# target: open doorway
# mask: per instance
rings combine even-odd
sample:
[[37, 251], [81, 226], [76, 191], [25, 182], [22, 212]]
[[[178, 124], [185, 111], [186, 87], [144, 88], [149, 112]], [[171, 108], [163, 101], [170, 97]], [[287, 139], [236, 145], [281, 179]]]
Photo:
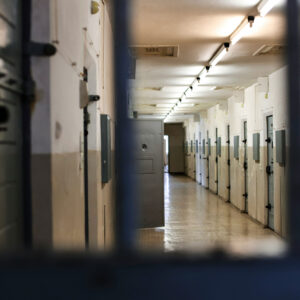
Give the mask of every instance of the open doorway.
[[164, 173], [169, 173], [169, 137], [168, 135], [164, 135]]

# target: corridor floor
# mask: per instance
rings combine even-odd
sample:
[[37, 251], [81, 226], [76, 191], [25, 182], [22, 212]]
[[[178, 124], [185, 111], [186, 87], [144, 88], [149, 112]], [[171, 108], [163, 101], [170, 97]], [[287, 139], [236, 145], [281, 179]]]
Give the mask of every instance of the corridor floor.
[[243, 256], [244, 255], [260, 255], [275, 256], [284, 253], [285, 249], [285, 244], [283, 240], [276, 235], [270, 230], [255, 222], [246, 215], [241, 213], [235, 208], [187, 177], [183, 176], [172, 176], [165, 173], [165, 227], [139, 230], [138, 239], [140, 248], [143, 250], [175, 251], [188, 252], [205, 252], [212, 249], [221, 248], [233, 255]]

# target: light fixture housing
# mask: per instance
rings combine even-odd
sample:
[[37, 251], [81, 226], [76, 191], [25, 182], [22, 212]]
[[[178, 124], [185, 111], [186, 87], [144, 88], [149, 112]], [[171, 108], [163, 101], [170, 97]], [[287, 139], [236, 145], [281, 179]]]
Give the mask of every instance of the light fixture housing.
[[257, 8], [260, 15], [262, 17], [266, 16], [272, 9], [274, 6], [278, 4], [279, 0], [262, 0], [258, 6]]
[[239, 26], [235, 31], [230, 37], [231, 44], [234, 45], [241, 39], [246, 35], [247, 35], [253, 26], [255, 19], [255, 17], [253, 16], [248, 16]]
[[229, 50], [230, 44], [231, 43], [224, 43], [219, 49], [210, 61], [210, 66], [214, 67], [215, 66], [219, 63]]
[[210, 69], [210, 66], [205, 66], [205, 68], [203, 68], [199, 75], [197, 79], [198, 81], [199, 82], [205, 78], [208, 74]]

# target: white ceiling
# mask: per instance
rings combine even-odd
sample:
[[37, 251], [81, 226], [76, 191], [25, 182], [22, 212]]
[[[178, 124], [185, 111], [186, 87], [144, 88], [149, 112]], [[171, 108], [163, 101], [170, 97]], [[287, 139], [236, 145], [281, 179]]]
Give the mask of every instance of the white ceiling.
[[[220, 46], [225, 42], [247, 15], [257, 15], [256, 5], [261, 1], [255, 0], [132, 0], [131, 24], [132, 38], [132, 45], [166, 45], [179, 46], [179, 57], [143, 57], [137, 59], [136, 80], [130, 81], [134, 107], [140, 115], [153, 113], [153, 117], [164, 117], [170, 109], [166, 107], [156, 107], [156, 104], [175, 104]], [[179, 110], [177, 120], [184, 120], [191, 115], [183, 116], [183, 113], [192, 114], [208, 108], [229, 98], [235, 89], [247, 87], [254, 83], [258, 77], [266, 76], [284, 65], [284, 57], [273, 55], [255, 57], [251, 55], [264, 44], [284, 44], [285, 32], [285, 23], [284, 0], [279, 3], [265, 18], [257, 18], [254, 26], [249, 35], [233, 46], [223, 60], [210, 72], [208, 76], [186, 101], [195, 104], [193, 107], [187, 107]], [[218, 88], [213, 90], [213, 86]]]

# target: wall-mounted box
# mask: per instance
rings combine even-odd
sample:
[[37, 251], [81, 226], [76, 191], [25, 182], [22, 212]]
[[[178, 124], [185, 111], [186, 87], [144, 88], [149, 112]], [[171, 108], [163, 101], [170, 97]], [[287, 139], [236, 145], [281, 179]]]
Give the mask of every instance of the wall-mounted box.
[[211, 138], [208, 138], [208, 154], [210, 157], [211, 153]]
[[111, 177], [111, 168], [112, 170], [111, 161], [111, 129], [110, 118], [108, 115], [102, 114], [101, 117], [101, 150], [102, 170], [102, 183], [107, 183], [110, 181]]
[[239, 159], [239, 136], [234, 136], [234, 158]]
[[255, 133], [254, 135], [253, 133], [253, 160], [258, 162], [259, 160], [260, 162], [260, 135], [259, 133]]
[[221, 157], [221, 137], [218, 137], [217, 142], [217, 156]]
[[284, 165], [286, 161], [286, 131], [284, 130], [279, 130], [281, 131], [276, 131], [276, 162]]
[[205, 144], [206, 142], [204, 138], [202, 141], [202, 154], [206, 155], [205, 154], [205, 147], [206, 149]]

